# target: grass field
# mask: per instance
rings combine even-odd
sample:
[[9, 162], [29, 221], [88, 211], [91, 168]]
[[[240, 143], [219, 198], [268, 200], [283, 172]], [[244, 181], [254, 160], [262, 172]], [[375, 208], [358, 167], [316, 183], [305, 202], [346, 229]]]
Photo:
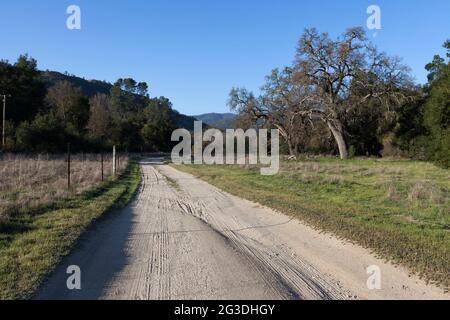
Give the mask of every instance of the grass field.
[[97, 219], [113, 208], [122, 207], [131, 200], [140, 182], [140, 174], [139, 165], [135, 162], [130, 162], [124, 173], [118, 177], [99, 184], [80, 193], [74, 193], [67, 198], [57, 199], [53, 202], [34, 207], [22, 212], [12, 215], [0, 222], [0, 299], [25, 299], [30, 297], [38, 287], [42, 280], [53, 270], [63, 257], [69, 253], [79, 236]]
[[[28, 212], [43, 205], [47, 205], [68, 197], [79, 194], [99, 184], [102, 180], [100, 155], [80, 154], [71, 156], [71, 188], [68, 190], [67, 173], [67, 162], [64, 155], [54, 155], [50, 156], [2, 155], [0, 159], [0, 222], [11, 216]], [[104, 180], [112, 177], [112, 155], [104, 156]], [[122, 156], [118, 162], [117, 173], [122, 173], [128, 166], [128, 156]]]
[[321, 158], [313, 160], [282, 162], [280, 173], [275, 176], [261, 176], [257, 167], [218, 166], [177, 166], [176, 168], [190, 173], [228, 192], [268, 206], [299, 218], [311, 225], [358, 243], [371, 249], [380, 256], [408, 267], [412, 271], [447, 288], [450, 286], [450, 171], [438, 168], [431, 164], [420, 162], [404, 161], [352, 160], [345, 161], [329, 158]]

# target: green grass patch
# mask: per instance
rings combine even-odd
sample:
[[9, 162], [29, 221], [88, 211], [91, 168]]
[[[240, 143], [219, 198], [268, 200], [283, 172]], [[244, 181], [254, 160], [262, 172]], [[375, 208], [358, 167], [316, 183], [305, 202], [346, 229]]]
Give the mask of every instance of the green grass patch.
[[133, 197], [140, 183], [140, 171], [138, 162], [131, 162], [126, 172], [116, 179], [111, 180], [82, 194], [35, 210], [31, 212], [10, 217], [0, 223], [0, 299], [27, 299], [33, 294], [40, 284], [58, 264], [64, 256], [68, 255], [82, 233], [98, 219], [108, 211], [125, 206]]
[[163, 176], [171, 187], [177, 191], [181, 190], [180, 189], [180, 187], [176, 180], [175, 180], [171, 178], [165, 174], [160, 170], [159, 170], [157, 166], [156, 165], [156, 170]]
[[436, 167], [428, 163], [409, 161], [353, 160], [344, 161], [326, 158], [294, 162], [282, 162], [280, 174], [273, 176], [261, 176], [257, 167], [248, 168], [233, 166], [177, 166], [176, 168], [190, 173], [230, 193], [268, 206], [299, 218], [311, 225], [358, 243], [363, 246], [371, 249], [381, 257], [406, 266], [412, 271], [430, 281], [438, 283], [448, 288], [450, 284], [450, 171]]

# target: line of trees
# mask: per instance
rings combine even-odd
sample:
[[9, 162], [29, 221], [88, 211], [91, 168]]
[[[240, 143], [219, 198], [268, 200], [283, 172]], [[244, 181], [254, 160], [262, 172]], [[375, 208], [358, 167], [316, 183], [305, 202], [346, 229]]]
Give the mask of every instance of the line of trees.
[[259, 97], [244, 88], [233, 88], [230, 93], [229, 106], [239, 113], [238, 125], [278, 128], [284, 140], [287, 152], [294, 157], [301, 152], [327, 153], [336, 152], [343, 159], [356, 155], [381, 155], [387, 152], [387, 144], [403, 153], [407, 152], [416, 157], [430, 159], [449, 166], [450, 156], [450, 132], [449, 128], [450, 118], [449, 73], [450, 41], [446, 42], [444, 46], [448, 49], [447, 59], [438, 56], [426, 67], [430, 73], [429, 82], [424, 88], [414, 84], [408, 67], [402, 64], [400, 59], [379, 51], [367, 38], [363, 28], [356, 27], [348, 30], [335, 40], [326, 33], [321, 33], [315, 29], [306, 29], [300, 39], [295, 60], [292, 66], [273, 70], [262, 87]]
[[450, 167], [450, 40], [446, 40], [443, 47], [447, 50], [446, 57], [435, 55], [433, 61], [426, 65], [426, 69], [429, 73], [428, 78], [428, 83], [420, 89], [417, 99], [403, 106], [400, 113], [398, 124], [395, 131], [396, 135], [394, 142], [402, 149], [405, 150], [414, 157], [427, 159], [440, 164], [446, 167]]
[[20, 152], [60, 152], [65, 150], [68, 142], [74, 151], [98, 151], [116, 145], [124, 151], [133, 152], [152, 152], [169, 151], [172, 144], [170, 140], [171, 133], [176, 127], [172, 115], [172, 104], [166, 97], [150, 98], [147, 83], [128, 79], [120, 79], [113, 85], [109, 94], [97, 94], [91, 97], [85, 96], [80, 88], [68, 81], [59, 81], [48, 88], [41, 78], [41, 73], [37, 68], [36, 60], [22, 55], [14, 65], [4, 61], [0, 61], [0, 91], [12, 95], [8, 100], [6, 118], [6, 150]]

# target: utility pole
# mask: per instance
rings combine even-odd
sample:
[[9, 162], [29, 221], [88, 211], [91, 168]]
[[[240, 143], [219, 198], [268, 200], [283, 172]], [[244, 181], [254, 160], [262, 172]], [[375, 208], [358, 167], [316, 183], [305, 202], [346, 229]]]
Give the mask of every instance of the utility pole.
[[10, 95], [2, 94], [3, 102], [3, 116], [2, 121], [3, 119], [2, 128], [2, 146], [3, 150], [4, 150], [6, 146], [5, 135], [6, 117], [6, 99], [7, 97], [11, 97]]

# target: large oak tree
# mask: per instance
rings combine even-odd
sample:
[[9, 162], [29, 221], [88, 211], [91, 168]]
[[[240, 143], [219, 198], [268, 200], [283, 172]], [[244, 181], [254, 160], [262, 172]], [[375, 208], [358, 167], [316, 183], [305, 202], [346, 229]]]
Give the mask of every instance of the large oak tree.
[[307, 125], [306, 118], [303, 113], [304, 107], [310, 97], [308, 93], [309, 87], [300, 81], [293, 79], [294, 73], [292, 68], [285, 68], [281, 72], [277, 69], [273, 70], [271, 74], [266, 77], [266, 84], [261, 88], [262, 94], [258, 98], [252, 93], [243, 88], [233, 88], [228, 103], [232, 110], [238, 111], [240, 115], [245, 115], [255, 123], [264, 126], [277, 128], [288, 147], [289, 153], [293, 156], [297, 155]]
[[323, 120], [331, 131], [338, 147], [342, 159], [346, 159], [348, 155], [348, 148], [345, 137], [345, 129], [344, 124], [349, 116], [355, 114], [354, 109], [366, 105], [372, 100], [376, 100], [380, 103], [373, 104], [374, 108], [381, 108], [388, 113], [401, 104], [403, 100], [408, 98], [413, 87], [408, 68], [400, 63], [400, 59], [388, 56], [371, 45], [368, 41], [363, 28], [351, 28], [334, 41], [327, 33], [320, 33], [315, 29], [306, 29], [299, 42], [295, 64], [296, 74], [296, 81], [303, 83], [307, 82], [312, 89], [308, 94], [312, 93], [310, 101], [314, 103], [303, 104], [303, 114], [310, 114]]

